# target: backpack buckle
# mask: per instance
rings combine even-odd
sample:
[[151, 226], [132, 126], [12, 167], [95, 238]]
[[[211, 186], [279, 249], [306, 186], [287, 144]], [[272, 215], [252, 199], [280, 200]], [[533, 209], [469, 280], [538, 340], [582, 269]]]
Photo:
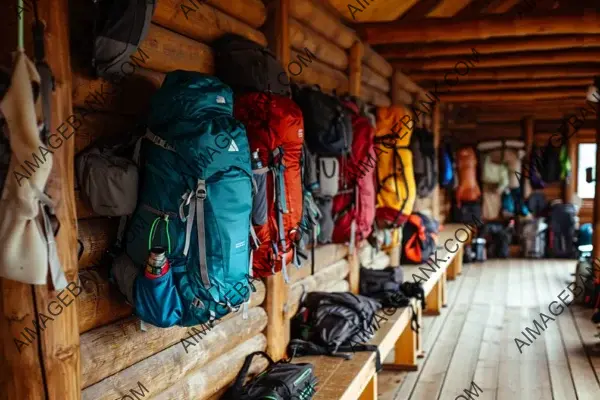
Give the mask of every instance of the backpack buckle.
[[207, 196], [206, 185], [204, 180], [198, 180], [198, 184], [196, 190], [196, 198], [199, 199], [203, 200], [206, 199]]

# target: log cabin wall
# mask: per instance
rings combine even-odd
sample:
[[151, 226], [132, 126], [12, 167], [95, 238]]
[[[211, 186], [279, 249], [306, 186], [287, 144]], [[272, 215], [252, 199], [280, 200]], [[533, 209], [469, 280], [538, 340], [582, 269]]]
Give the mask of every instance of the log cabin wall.
[[[79, 297], [79, 325], [81, 353], [81, 386], [83, 399], [114, 399], [128, 394], [141, 383], [153, 398], [186, 398], [203, 399], [218, 395], [227, 384], [233, 380], [246, 355], [253, 351], [265, 350], [267, 341], [264, 332], [268, 316], [262, 305], [266, 296], [263, 283], [254, 283], [258, 291], [252, 295], [248, 319], [244, 320], [239, 313], [223, 319], [211, 329], [201, 326], [190, 329], [179, 327], [164, 329], [147, 327], [145, 332], [124, 298], [108, 281], [108, 268], [98, 262], [116, 236], [119, 219], [99, 217], [92, 212], [76, 189], [79, 245], [79, 274], [84, 291]], [[75, 143], [76, 151], [80, 151], [100, 137], [121, 134], [142, 119], [152, 93], [161, 85], [166, 72], [177, 69], [191, 70], [210, 74], [214, 73], [213, 51], [210, 45], [214, 40], [228, 32], [239, 34], [263, 45], [268, 43], [260, 29], [266, 19], [266, 9], [261, 0], [210, 0], [204, 3], [175, 0], [159, 0], [149, 32], [132, 59], [131, 73], [117, 84], [93, 78], [86, 66], [89, 62], [88, 53], [91, 24], [74, 23], [71, 37], [75, 56], [72, 63], [73, 77], [73, 102], [76, 112], [87, 114], [87, 121], [76, 135]], [[80, 0], [73, 3], [71, 13], [79, 18], [94, 15], [84, 6], [90, 2]], [[254, 373], [265, 367], [264, 361], [258, 360], [251, 366]]]

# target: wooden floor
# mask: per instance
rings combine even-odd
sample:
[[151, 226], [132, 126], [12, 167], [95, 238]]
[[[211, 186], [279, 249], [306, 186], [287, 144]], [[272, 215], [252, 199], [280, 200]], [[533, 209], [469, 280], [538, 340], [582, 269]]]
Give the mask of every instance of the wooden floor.
[[[481, 264], [465, 264], [462, 275], [455, 281], [449, 283], [449, 305], [438, 317], [424, 317], [424, 343], [425, 355], [417, 372], [402, 372], [382, 371], [379, 380], [379, 400], [444, 400], [470, 398], [463, 390], [471, 390], [473, 398], [485, 400], [588, 399], [600, 400], [600, 338], [593, 337], [599, 332], [589, 319], [593, 311], [573, 305], [556, 317], [547, 310], [551, 302], [560, 301], [557, 297], [572, 279], [571, 274], [574, 270], [574, 261], [509, 259], [511, 260], [491, 260]], [[536, 329], [533, 323], [534, 318], [544, 328], [540, 312], [557, 320], [545, 319], [548, 327], [528, 346], [523, 346], [520, 354], [514, 339], [519, 338], [529, 344], [521, 332], [527, 328]], [[573, 298], [568, 291], [560, 296], [568, 302]], [[476, 396], [471, 381], [483, 390]], [[558, 313], [554, 304], [552, 310]]]

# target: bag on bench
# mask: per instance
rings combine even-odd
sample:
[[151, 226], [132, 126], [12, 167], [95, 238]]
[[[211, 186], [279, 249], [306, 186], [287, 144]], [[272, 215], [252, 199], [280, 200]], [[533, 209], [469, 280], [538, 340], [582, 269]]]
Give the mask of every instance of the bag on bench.
[[292, 357], [308, 355], [326, 355], [350, 358], [350, 354], [343, 354], [344, 352], [367, 351], [377, 351], [377, 370], [382, 369], [377, 346], [362, 343], [368, 342], [374, 335], [379, 326], [375, 318], [376, 311], [382, 307], [380, 303], [367, 297], [346, 292], [312, 292], [307, 294], [300, 307], [298, 312], [291, 322], [291, 330], [292, 338], [288, 350]]
[[387, 267], [381, 270], [377, 270], [363, 267], [360, 268], [360, 294], [375, 299], [381, 303], [383, 307], [395, 307], [393, 308], [407, 307], [410, 303], [410, 299], [401, 291], [401, 287], [403, 279], [403, 272], [401, 267]]
[[[309, 363], [305, 363], [293, 364], [288, 362], [282, 361], [275, 363], [267, 353], [259, 351], [249, 354], [246, 358], [244, 363], [233, 384], [222, 397], [223, 400], [258, 400], [262, 399], [283, 400], [294, 400], [298, 399], [309, 400], [314, 396], [317, 379], [314, 374], [314, 366]], [[269, 363], [268, 368], [263, 372], [249, 381], [246, 385], [242, 385], [247, 376], [253, 359], [258, 355], [264, 357]]]

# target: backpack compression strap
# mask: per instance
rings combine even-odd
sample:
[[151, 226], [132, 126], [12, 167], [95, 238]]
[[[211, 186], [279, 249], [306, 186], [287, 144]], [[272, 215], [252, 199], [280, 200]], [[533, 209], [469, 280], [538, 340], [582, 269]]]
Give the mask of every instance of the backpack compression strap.
[[283, 214], [288, 212], [286, 200], [285, 196], [286, 190], [284, 176], [285, 167], [283, 163], [283, 150], [281, 147], [277, 147], [272, 153], [273, 165], [272, 169], [274, 176], [274, 181], [276, 204], [279, 243], [281, 246], [283, 254], [281, 256], [281, 269], [286, 283], [289, 283], [289, 277], [287, 273], [285, 252], [287, 251], [286, 234], [283, 219]]

